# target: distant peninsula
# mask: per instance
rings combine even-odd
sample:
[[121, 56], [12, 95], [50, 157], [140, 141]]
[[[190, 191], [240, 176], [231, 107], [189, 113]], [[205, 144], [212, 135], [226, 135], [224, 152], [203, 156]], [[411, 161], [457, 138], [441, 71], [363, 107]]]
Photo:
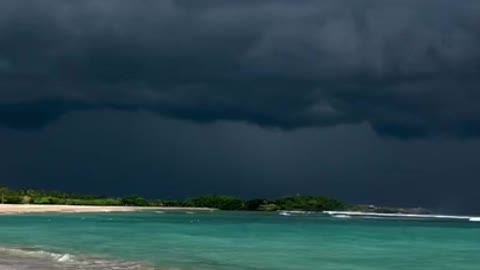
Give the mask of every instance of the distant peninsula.
[[378, 207], [370, 205], [350, 205], [336, 199], [320, 196], [290, 196], [272, 199], [267, 199], [259, 198], [246, 200], [231, 196], [221, 195], [205, 195], [188, 198], [183, 200], [163, 199], [149, 199], [139, 196], [115, 197], [92, 195], [86, 195], [56, 191], [52, 191], [28, 189], [16, 190], [5, 187], [0, 187], [0, 203], [12, 205], [50, 205], [65, 206], [61, 212], [74, 209], [68, 206], [82, 206], [77, 211], [93, 211], [97, 208], [88, 208], [88, 206], [103, 206], [105, 211], [109, 209], [113, 211], [119, 210], [126, 211], [130, 210], [159, 209], [209, 209], [230, 210], [253, 211], [310, 211], [314, 212], [327, 211], [352, 211], [365, 212], [388, 213], [427, 214], [431, 212], [422, 208], [394, 208]]

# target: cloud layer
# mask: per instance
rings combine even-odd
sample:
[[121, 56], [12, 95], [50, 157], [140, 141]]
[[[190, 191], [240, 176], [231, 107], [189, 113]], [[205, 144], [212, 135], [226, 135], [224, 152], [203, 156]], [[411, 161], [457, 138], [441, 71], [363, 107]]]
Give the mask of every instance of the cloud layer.
[[241, 121], [284, 129], [366, 122], [379, 134], [406, 138], [420, 136], [476, 137], [480, 135], [480, 3], [474, 0], [370, 1], [263, 1], [144, 1], [84, 0], [12, 1], [0, 2], [0, 124], [13, 128], [34, 129], [42, 127], [72, 110], [109, 109], [150, 111], [170, 117], [201, 122], [221, 120]]

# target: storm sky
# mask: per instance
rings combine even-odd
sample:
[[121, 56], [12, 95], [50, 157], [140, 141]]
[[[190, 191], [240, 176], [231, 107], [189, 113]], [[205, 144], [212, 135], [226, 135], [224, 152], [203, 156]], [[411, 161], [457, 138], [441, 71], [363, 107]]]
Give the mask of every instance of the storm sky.
[[302, 194], [327, 195], [353, 203], [427, 207], [444, 212], [479, 212], [480, 167], [480, 2], [476, 0], [402, 0], [328, 0], [324, 1], [258, 0], [227, 1], [219, 0], [150, 0], [138, 1], [116, 0], [24, 0], [0, 1], [0, 184], [18, 188], [42, 188], [112, 195], [141, 194], [146, 196], [179, 198], [206, 193], [222, 193], [250, 198]]

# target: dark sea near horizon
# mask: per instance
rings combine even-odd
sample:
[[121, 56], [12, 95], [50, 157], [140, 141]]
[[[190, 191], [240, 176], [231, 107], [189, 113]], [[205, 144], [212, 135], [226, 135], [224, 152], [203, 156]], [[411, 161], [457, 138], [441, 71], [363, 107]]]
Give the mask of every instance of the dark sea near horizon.
[[223, 212], [172, 212], [151, 211], [131, 213], [76, 214], [29, 214], [0, 216], [0, 270], [95, 269], [116, 269], [241, 270], [415, 270], [478, 270], [480, 266], [480, 222], [436, 220], [432, 219], [335, 218], [317, 214], [281, 216], [275, 213]]

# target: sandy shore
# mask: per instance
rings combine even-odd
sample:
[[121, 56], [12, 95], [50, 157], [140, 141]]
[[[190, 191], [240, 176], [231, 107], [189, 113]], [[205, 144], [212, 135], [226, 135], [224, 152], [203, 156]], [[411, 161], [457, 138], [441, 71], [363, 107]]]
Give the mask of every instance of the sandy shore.
[[11, 204], [0, 204], [0, 214], [9, 214], [32, 213], [91, 213], [114, 212], [130, 212], [151, 210], [152, 211], [210, 211], [215, 210], [208, 208], [182, 207], [143, 207], [121, 206], [88, 206], [66, 205], [33, 205], [21, 204], [17, 205]]

